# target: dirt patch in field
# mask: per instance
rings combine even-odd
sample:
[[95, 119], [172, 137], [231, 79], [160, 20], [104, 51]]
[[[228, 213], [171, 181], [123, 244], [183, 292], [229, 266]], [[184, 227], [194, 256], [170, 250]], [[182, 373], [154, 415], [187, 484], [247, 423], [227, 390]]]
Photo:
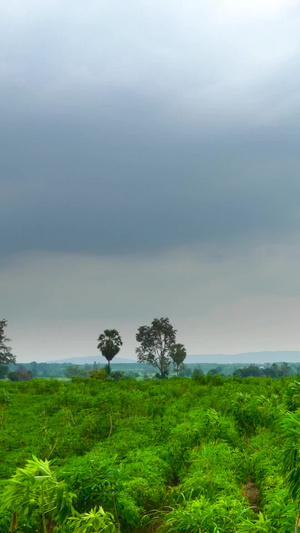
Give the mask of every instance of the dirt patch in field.
[[242, 492], [244, 497], [247, 498], [254, 512], [259, 512], [259, 502], [260, 498], [259, 491], [258, 487], [252, 482], [243, 485], [242, 488]]
[[155, 533], [157, 529], [161, 526], [163, 522], [161, 521], [157, 521], [149, 524], [147, 526], [146, 532], [149, 533]]

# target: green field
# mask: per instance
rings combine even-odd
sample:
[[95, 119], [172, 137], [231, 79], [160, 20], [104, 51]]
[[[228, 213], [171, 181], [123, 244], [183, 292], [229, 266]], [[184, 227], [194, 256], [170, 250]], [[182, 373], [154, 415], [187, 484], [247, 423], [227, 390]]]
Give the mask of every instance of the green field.
[[[298, 499], [297, 476], [300, 427], [300, 385], [295, 378], [252, 378], [238, 379], [207, 375], [195, 379], [179, 378], [139, 381], [133, 379], [109, 382], [81, 378], [70, 382], [41, 379], [18, 383], [0, 382], [0, 487], [2, 506], [0, 513], [0, 533], [8, 533], [14, 510], [18, 511], [18, 525], [14, 531], [26, 533], [87, 531], [158, 532], [222, 533], [229, 532], [294, 532]], [[33, 456], [43, 460], [50, 460], [52, 471], [76, 497], [73, 501], [74, 510], [82, 515], [99, 506], [112, 515], [110, 525], [80, 527], [66, 517], [50, 521], [49, 516], [54, 512], [48, 509], [47, 522], [42, 523], [38, 508], [33, 505], [30, 517], [24, 510], [3, 504], [11, 476]]]

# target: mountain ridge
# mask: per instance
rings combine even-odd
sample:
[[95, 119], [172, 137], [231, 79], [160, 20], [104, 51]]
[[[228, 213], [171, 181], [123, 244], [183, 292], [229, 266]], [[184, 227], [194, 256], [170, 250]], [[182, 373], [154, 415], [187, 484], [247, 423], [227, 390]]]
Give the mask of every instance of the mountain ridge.
[[[282, 350], [278, 351], [270, 351], [248, 352], [244, 352], [236, 354], [211, 354], [187, 355], [185, 362], [189, 364], [214, 363], [219, 364], [242, 363], [257, 363], [255, 364], [263, 363], [284, 362], [293, 363], [300, 362], [300, 351], [287, 351]], [[105, 364], [105, 357], [98, 355], [93, 356], [83, 356], [58, 359], [44, 362], [49, 363], [56, 363], [60, 364], [64, 363], [84, 365], [82, 364], [93, 364], [93, 362]], [[126, 363], [130, 364], [137, 363], [136, 358], [115, 357], [111, 363]]]

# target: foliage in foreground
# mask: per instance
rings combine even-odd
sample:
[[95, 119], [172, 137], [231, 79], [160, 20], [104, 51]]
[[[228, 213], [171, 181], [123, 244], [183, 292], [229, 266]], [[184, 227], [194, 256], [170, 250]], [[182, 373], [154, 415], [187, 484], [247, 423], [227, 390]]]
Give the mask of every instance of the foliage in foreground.
[[76, 495], [69, 491], [64, 480], [58, 480], [56, 474], [51, 470], [49, 461], [43, 461], [33, 456], [33, 460], [28, 460], [24, 468], [18, 468], [15, 474], [8, 482], [1, 496], [1, 503], [0, 510], [4, 515], [6, 510], [12, 514], [12, 518], [9, 532], [18, 530], [18, 518], [26, 518], [28, 524], [32, 524], [37, 530], [44, 533], [60, 531], [66, 526], [67, 530], [76, 532], [101, 531], [108, 533], [116, 532], [112, 515], [105, 513], [102, 507], [93, 509], [88, 513], [78, 514], [73, 505]]
[[[44, 533], [43, 524], [63, 533], [97, 531], [152, 532], [244, 533], [248, 532], [285, 533], [294, 530], [299, 496], [300, 472], [299, 446], [300, 426], [300, 386], [295, 379], [229, 378], [200, 374], [196, 379], [177, 378], [143, 381], [129, 380], [116, 382], [98, 379], [80, 379], [67, 383], [50, 380], [35, 379], [29, 382], [0, 384], [0, 442], [2, 453], [0, 468], [0, 533], [8, 533], [16, 510], [18, 520], [17, 533]], [[32, 454], [42, 459], [31, 459]]]

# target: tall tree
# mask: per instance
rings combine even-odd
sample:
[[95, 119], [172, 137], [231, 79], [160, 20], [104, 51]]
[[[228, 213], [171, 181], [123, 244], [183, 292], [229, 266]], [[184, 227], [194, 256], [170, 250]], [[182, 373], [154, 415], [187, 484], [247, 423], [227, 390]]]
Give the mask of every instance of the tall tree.
[[[4, 330], [7, 325], [7, 321], [5, 319], [1, 319], [3, 320], [0, 320], [0, 365], [1, 367], [0, 372], [0, 377], [2, 374], [5, 378], [5, 376], [7, 372], [7, 367], [9, 363], [14, 363], [16, 362], [16, 358], [12, 353], [12, 352], [11, 348], [6, 344], [10, 342], [10, 340], [5, 335]], [[3, 367], [4, 364], [4, 369]]]
[[110, 374], [110, 363], [114, 356], [118, 354], [123, 343], [121, 337], [116, 329], [106, 329], [103, 333], [99, 335], [98, 340], [98, 344], [97, 348], [101, 351], [102, 355], [107, 359], [108, 365], [108, 371]]
[[177, 376], [182, 364], [185, 359], [187, 354], [184, 346], [185, 345], [177, 343], [179, 344], [173, 344], [171, 347], [170, 352], [170, 356], [173, 362], [174, 368]]
[[158, 369], [160, 377], [163, 378], [168, 376], [169, 368], [172, 360], [170, 354], [171, 350], [171, 346], [175, 344], [177, 331], [173, 327], [168, 318], [157, 318], [152, 321], [151, 326], [140, 326], [136, 335], [136, 340], [141, 344], [136, 350], [138, 362], [142, 363], [145, 362], [153, 366]]

